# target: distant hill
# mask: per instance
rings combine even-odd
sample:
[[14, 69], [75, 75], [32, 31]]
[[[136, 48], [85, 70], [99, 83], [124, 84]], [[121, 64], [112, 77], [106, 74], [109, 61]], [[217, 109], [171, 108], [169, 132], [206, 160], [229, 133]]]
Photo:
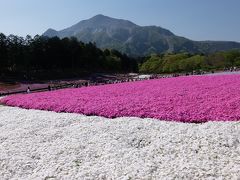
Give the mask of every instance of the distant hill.
[[53, 29], [49, 29], [42, 35], [45, 36], [52, 37], [57, 36], [61, 38], [68, 37], [75, 37], [79, 40], [85, 42], [95, 42], [98, 47], [103, 48], [113, 48], [118, 50], [129, 55], [137, 56], [141, 56], [148, 55], [152, 53], [180, 52], [199, 53], [210, 53], [218, 51], [222, 51], [234, 49], [240, 49], [240, 43], [235, 42], [221, 41], [196, 41], [190, 40], [186, 38], [178, 36], [174, 34], [170, 31], [166, 29], [156, 26], [139, 26], [127, 20], [117, 19], [109, 17], [102, 15], [97, 15], [87, 20], [84, 20], [68, 28], [58, 31]]

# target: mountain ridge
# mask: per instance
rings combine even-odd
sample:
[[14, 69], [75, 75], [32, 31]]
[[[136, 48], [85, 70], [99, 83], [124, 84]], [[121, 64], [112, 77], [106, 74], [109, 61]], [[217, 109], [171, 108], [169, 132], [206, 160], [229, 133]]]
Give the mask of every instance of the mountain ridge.
[[69, 27], [59, 31], [50, 28], [45, 33], [44, 31], [43, 36], [51, 37], [58, 36], [59, 38], [70, 37], [75, 37], [79, 40], [85, 42], [95, 42], [98, 47], [103, 49], [108, 48], [112, 49], [113, 48], [118, 50], [129, 55], [138, 56], [145, 56], [154, 53], [167, 53], [178, 52], [201, 53], [209, 53], [233, 49], [240, 49], [240, 43], [232, 41], [194, 41], [187, 38], [178, 36], [173, 33], [169, 30], [158, 26], [140, 26], [128, 20], [113, 18], [100, 14], [89, 19], [81, 21]]

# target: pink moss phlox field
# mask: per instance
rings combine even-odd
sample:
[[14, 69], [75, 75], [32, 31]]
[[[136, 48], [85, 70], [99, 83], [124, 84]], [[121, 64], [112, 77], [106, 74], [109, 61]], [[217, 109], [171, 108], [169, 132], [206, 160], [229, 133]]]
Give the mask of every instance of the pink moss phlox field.
[[240, 120], [240, 75], [222, 75], [220, 76], [195, 76], [171, 78], [154, 80], [142, 81], [108, 85], [68, 89], [49, 92], [35, 93], [23, 95], [15, 95], [6, 97], [0, 100], [3, 103], [10, 106], [16, 106], [29, 109], [49, 110], [59, 112], [78, 113], [88, 115], [95, 115], [113, 118], [118, 117], [127, 116], [155, 118], [162, 120], [178, 121], [183, 122], [205, 122], [210, 120], [217, 121], [235, 121]]

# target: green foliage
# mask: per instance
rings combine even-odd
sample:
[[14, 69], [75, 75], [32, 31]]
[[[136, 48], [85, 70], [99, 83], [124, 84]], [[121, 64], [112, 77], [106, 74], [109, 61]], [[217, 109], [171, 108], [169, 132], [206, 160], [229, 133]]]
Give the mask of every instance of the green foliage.
[[195, 70], [201, 70], [205, 69], [206, 65], [205, 67], [204, 61], [205, 57], [204, 56], [196, 55], [194, 56], [192, 56], [188, 58], [184, 59], [180, 61], [179, 62], [179, 66], [181, 67], [178, 69], [182, 72], [191, 72]]
[[12, 74], [24, 76], [31, 74], [31, 76], [40, 72], [48, 74], [53, 78], [56, 72], [64, 72], [71, 71], [76, 74], [84, 72], [92, 73], [99, 72], [112, 72], [116, 73], [137, 72], [137, 64], [136, 60], [115, 50], [109, 50], [107, 49], [103, 51], [97, 48], [95, 43], [87, 43], [79, 42], [75, 37], [61, 39], [57, 37], [48, 38], [41, 36], [35, 36], [33, 39], [30, 35], [25, 38], [12, 35], [6, 36], [4, 34], [0, 34], [0, 76], [3, 74], [7, 75]]
[[152, 55], [147, 61], [140, 66], [140, 72], [147, 73], [161, 73], [161, 69], [163, 61], [160, 57], [161, 56], [156, 55]]
[[140, 72], [145, 73], [167, 73], [188, 72], [204, 70], [205, 71], [217, 69], [222, 69], [234, 67], [240, 67], [240, 51], [234, 50], [236, 51], [233, 51], [219, 52], [208, 55], [198, 54], [193, 55], [193, 54], [182, 53], [174, 54], [166, 54], [161, 56], [159, 55], [153, 55], [149, 57], [143, 62], [139, 65], [139, 68]]
[[178, 72], [180, 68], [179, 65], [179, 61], [184, 59], [188, 58], [188, 54], [184, 53], [179, 53], [181, 54], [168, 54], [163, 57], [163, 65], [162, 69], [163, 73], [165, 73]]
[[235, 58], [235, 62], [234, 63], [236, 67], [240, 67], [240, 57], [236, 57], [238, 58]]

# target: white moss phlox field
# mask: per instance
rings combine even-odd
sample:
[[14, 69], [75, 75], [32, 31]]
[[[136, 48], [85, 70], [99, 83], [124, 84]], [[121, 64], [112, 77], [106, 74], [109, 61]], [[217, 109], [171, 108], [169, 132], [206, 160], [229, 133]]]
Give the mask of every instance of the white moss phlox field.
[[0, 106], [0, 179], [111, 179], [207, 179], [236, 179], [240, 178], [240, 122], [209, 122], [202, 124], [193, 124], [159, 121], [159, 120], [135, 118], [123, 118], [111, 119], [73, 114], [58, 113], [35, 110], [26, 110], [18, 108]]

